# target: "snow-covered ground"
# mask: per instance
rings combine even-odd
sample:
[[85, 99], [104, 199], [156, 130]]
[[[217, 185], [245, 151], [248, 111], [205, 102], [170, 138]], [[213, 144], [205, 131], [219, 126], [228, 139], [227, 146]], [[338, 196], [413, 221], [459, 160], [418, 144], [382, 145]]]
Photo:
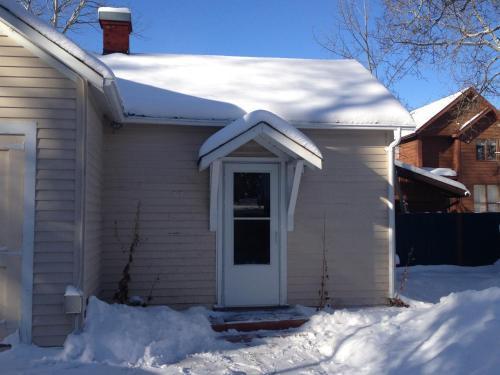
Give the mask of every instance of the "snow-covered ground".
[[0, 354], [0, 374], [181, 374], [246, 374], [274, 373], [279, 374], [303, 373], [326, 374], [498, 374], [500, 367], [500, 261], [494, 266], [471, 268], [444, 266], [419, 266], [410, 268], [408, 282], [403, 295], [412, 304], [409, 309], [384, 307], [316, 312], [304, 309], [311, 314], [311, 319], [306, 325], [281, 337], [277, 335], [256, 339], [246, 344], [232, 344], [224, 341], [210, 329], [207, 317], [211, 313], [202, 309], [194, 309], [181, 313], [162, 307], [144, 309], [108, 305], [94, 298], [91, 303], [88, 322], [83, 334], [70, 336], [64, 349], [47, 349], [19, 345], [10, 350]]

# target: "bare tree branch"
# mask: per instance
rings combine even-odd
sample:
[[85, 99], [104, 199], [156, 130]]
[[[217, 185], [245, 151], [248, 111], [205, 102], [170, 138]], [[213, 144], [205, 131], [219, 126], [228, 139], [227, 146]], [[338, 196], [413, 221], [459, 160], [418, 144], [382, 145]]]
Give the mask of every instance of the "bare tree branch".
[[97, 24], [97, 9], [101, 6], [112, 5], [112, 1], [98, 0], [17, 0], [26, 9], [35, 15], [44, 19], [60, 32], [65, 33], [69, 31], [76, 31], [80, 26], [93, 25]]
[[383, 18], [379, 21], [383, 27], [384, 32], [380, 35], [382, 47], [387, 54], [391, 55], [397, 52], [404, 52], [414, 59], [416, 69], [424, 69], [428, 63], [434, 64], [451, 72], [451, 77], [460, 86], [470, 85], [474, 86], [482, 93], [488, 96], [498, 96], [498, 80], [500, 68], [498, 58], [500, 50], [500, 21], [499, 17], [500, 3], [496, 0], [384, 0], [385, 12]]

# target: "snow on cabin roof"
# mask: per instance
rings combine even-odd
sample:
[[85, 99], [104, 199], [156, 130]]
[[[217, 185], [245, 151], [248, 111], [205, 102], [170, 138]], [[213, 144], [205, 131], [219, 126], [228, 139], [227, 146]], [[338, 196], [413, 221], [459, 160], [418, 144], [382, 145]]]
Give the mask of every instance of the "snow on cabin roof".
[[108, 67], [93, 55], [87, 52], [82, 49], [63, 34], [59, 32], [50, 25], [36, 16], [32, 14], [14, 0], [0, 0], [0, 7], [9, 12], [18, 19], [43, 36], [49, 41], [53, 43], [93, 70], [101, 76], [105, 78], [113, 78], [113, 74]]
[[117, 83], [127, 116], [138, 117], [213, 120], [228, 122], [237, 119], [250, 112], [262, 109], [272, 112], [295, 125], [317, 123], [396, 127], [400, 126], [413, 127], [414, 123], [409, 113], [361, 64], [354, 60], [317, 60], [191, 55], [110, 54], [98, 57], [110, 67], [117, 78]]
[[415, 122], [417, 130], [424, 125], [430, 120], [440, 113], [459, 97], [461, 96], [464, 90], [459, 91], [446, 97], [440, 99], [418, 108], [410, 112]]
[[454, 170], [449, 168], [437, 167], [438, 168], [430, 167], [423, 167], [421, 168], [429, 172], [440, 176], [449, 177], [455, 177], [457, 176], [457, 172]]

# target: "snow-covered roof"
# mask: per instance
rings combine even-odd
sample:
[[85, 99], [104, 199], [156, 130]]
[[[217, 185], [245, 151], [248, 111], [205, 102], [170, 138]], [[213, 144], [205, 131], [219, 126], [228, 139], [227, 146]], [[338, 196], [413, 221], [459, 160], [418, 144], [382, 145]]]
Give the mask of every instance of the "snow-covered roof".
[[470, 196], [470, 193], [466, 186], [459, 182], [432, 172], [422, 168], [396, 160], [395, 162], [395, 166], [402, 169], [407, 171], [417, 179], [435, 186], [449, 191], [460, 196]]
[[[247, 114], [225, 126], [205, 140], [199, 150], [199, 159], [200, 169], [206, 168], [212, 161], [225, 156], [250, 140], [256, 140], [272, 150], [278, 150], [290, 155], [295, 158], [303, 159], [307, 164], [313, 167], [321, 168], [322, 160], [322, 156], [321, 152], [314, 142], [294, 126], [278, 116], [265, 110], [258, 110]], [[216, 155], [215, 151], [219, 151]], [[212, 158], [208, 156], [212, 154]]]
[[461, 96], [464, 90], [455, 93], [430, 103], [414, 110], [410, 112], [416, 124], [416, 131], [430, 120], [440, 113], [444, 110], [459, 97]]
[[471, 118], [465, 122], [460, 126], [459, 131], [461, 131], [472, 125], [484, 115], [492, 109], [489, 107], [487, 107], [485, 108], [476, 114]]
[[[4, 18], [29, 40], [89, 80], [98, 87], [103, 86], [118, 121], [176, 121], [218, 123], [224, 125], [253, 111], [263, 109], [274, 113], [296, 126], [328, 127], [329, 125], [380, 128], [403, 127], [410, 128], [414, 126], [413, 119], [403, 106], [359, 62], [352, 60], [316, 60], [192, 55], [134, 55], [116, 54], [101, 56], [89, 54], [47, 23], [28, 12], [14, 0], [0, 0], [0, 15]], [[128, 14], [129, 10], [124, 7], [123, 14]]]
[[255, 110], [263, 109], [274, 113], [297, 126], [304, 124], [329, 124], [396, 127], [400, 126], [413, 127], [414, 123], [408, 111], [361, 64], [353, 60], [317, 60], [191, 55], [110, 54], [98, 57], [111, 68], [116, 77], [126, 115], [145, 118], [219, 120], [227, 123]]
[[[54, 29], [53, 27], [36, 16], [30, 13], [23, 7], [14, 0], [0, 0], [0, 10], [2, 9], [10, 13], [19, 20], [29, 26], [32, 30], [37, 32], [48, 40], [48, 41], [53, 43], [104, 78], [113, 78], [113, 74], [109, 68], [92, 54], [87, 52], [82, 49], [63, 34]], [[64, 64], [68, 62], [63, 60]]]

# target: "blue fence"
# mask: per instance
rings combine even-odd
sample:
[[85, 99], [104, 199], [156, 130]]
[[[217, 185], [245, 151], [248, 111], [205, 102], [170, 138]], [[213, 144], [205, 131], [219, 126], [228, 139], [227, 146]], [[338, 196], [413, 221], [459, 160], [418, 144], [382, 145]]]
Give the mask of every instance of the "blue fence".
[[467, 266], [476, 266], [492, 264], [500, 258], [500, 213], [412, 213], [410, 214], [397, 214], [396, 219], [396, 251], [400, 259], [400, 265], [432, 265], [445, 264]]

